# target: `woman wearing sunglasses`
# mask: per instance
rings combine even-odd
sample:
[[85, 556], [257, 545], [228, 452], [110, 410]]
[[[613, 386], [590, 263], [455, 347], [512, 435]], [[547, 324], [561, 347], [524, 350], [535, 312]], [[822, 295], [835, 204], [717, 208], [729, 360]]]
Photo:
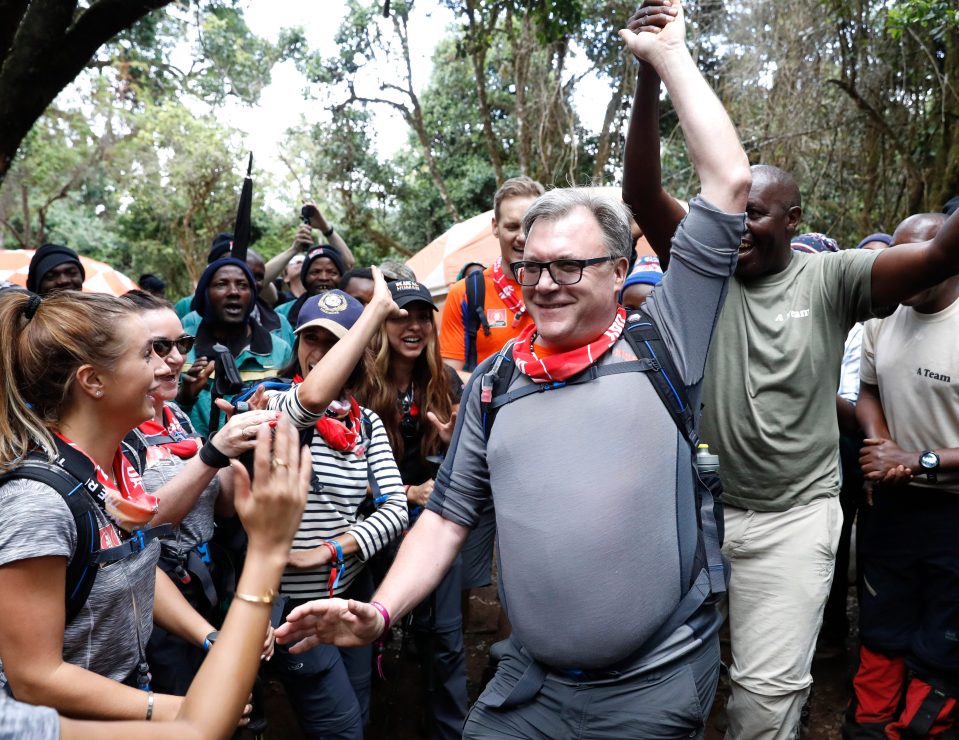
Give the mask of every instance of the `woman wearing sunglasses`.
[[[396, 305], [406, 310], [407, 316], [387, 319], [371, 343], [372, 363], [356, 395], [382, 419], [397, 461], [413, 519], [429, 499], [440, 458], [448, 447], [463, 386], [456, 372], [441, 360], [434, 316], [437, 309], [427, 288], [420, 283], [406, 280], [389, 283], [389, 289]], [[438, 588], [411, 613], [410, 625], [423, 668], [423, 686], [428, 708], [427, 724], [430, 739], [460, 738], [467, 709], [467, 693], [461, 607], [461, 563], [458, 557]]]
[[[160, 566], [195, 610], [215, 625], [220, 622], [219, 604], [224, 591], [232, 590], [231, 573], [217, 572], [211, 553], [215, 514], [232, 517], [233, 474], [228, 462], [252, 447], [259, 427], [276, 422], [277, 412], [253, 411], [236, 415], [210, 439], [210, 444], [223, 455], [215, 460], [204, 460], [197, 454], [203, 444], [185, 412], [174, 403], [185, 358], [194, 345], [194, 337], [183, 333], [182, 325], [170, 303], [142, 291], [134, 290], [125, 295], [137, 308], [151, 338], [154, 352], [163, 362], [156, 375], [153, 415], [130, 432], [123, 441], [138, 456], [144, 488], [159, 499], [159, 509], [154, 521], [175, 524], [172, 534], [161, 539]], [[184, 696], [209, 646], [207, 642], [186, 641], [157, 626], [152, 633], [146, 653], [153, 677], [152, 686], [158, 691]], [[272, 642], [270, 638], [264, 652], [272, 654]]]
[[[209, 622], [193, 610], [157, 564], [160, 547], [150, 528], [158, 512], [158, 500], [144, 490], [133, 459], [120, 444], [129, 430], [153, 416], [163, 361], [154, 353], [152, 335], [130, 301], [100, 294], [60, 293], [44, 298], [7, 290], [0, 297], [0, 371], [5, 379], [0, 389], [0, 472], [7, 475], [0, 485], [0, 684], [8, 684], [17, 699], [56, 708], [69, 716], [108, 719], [172, 718], [177, 714], [182, 698], [149, 691], [149, 669], [143, 654], [154, 623], [199, 645], [212, 628]], [[26, 478], [20, 465], [31, 455], [70, 486]], [[85, 581], [73, 580], [68, 563], [82, 565]], [[89, 583], [91, 587], [80, 601], [73, 601], [79, 583]], [[81, 534], [89, 538], [90, 549], [79, 550]]]

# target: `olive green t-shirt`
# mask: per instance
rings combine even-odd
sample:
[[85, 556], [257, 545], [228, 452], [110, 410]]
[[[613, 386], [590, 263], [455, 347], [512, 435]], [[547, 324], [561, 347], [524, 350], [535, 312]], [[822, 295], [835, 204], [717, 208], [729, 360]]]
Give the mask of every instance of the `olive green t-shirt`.
[[873, 316], [871, 305], [871, 269], [878, 252], [850, 250], [837, 253], [813, 254], [793, 252], [790, 264], [781, 272], [745, 283], [732, 279], [711, 348], [705, 379], [701, 437], [719, 457], [727, 505], [759, 511], [784, 511], [820, 497], [838, 495], [840, 484], [836, 395], [845, 338], [853, 324]]

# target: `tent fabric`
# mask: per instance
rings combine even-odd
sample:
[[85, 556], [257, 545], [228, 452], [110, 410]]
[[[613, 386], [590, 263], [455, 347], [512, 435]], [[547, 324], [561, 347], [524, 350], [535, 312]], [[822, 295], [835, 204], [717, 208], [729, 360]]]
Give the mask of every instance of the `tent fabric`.
[[[83, 284], [83, 292], [96, 292], [107, 293], [118, 296], [137, 288], [136, 283], [128, 277], [104, 263], [81, 255], [80, 260], [87, 276]], [[0, 281], [8, 281], [25, 287], [30, 262], [35, 250], [0, 250]]]

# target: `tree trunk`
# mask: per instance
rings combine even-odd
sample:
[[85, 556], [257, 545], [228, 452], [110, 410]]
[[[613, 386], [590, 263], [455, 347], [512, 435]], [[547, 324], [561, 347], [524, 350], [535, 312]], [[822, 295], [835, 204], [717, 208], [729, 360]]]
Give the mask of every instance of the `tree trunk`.
[[77, 0], [34, 0], [28, 3], [21, 0], [9, 0], [0, 5], [0, 127], [0, 185], [9, 170], [17, 150], [29, 130], [61, 90], [73, 81], [103, 44], [150, 12], [168, 4], [171, 0], [97, 0], [78, 15]]
[[411, 61], [407, 29], [407, 18], [398, 14], [393, 14], [393, 20], [395, 29], [400, 40], [406, 72], [406, 87], [404, 91], [410, 100], [411, 108], [405, 114], [407, 121], [414, 129], [421, 144], [428, 168], [448, 212], [456, 223], [462, 220], [450, 196], [444, 180], [433, 157], [431, 141], [426, 131], [419, 100], [413, 88]]
[[599, 137], [596, 158], [591, 176], [594, 182], [601, 180], [612, 149], [611, 131], [614, 123], [618, 120], [623, 108], [623, 100], [627, 91], [632, 89], [635, 83], [637, 65], [633, 64], [631, 55], [627, 50], [623, 55], [623, 63], [620, 69], [618, 84], [614, 85], [614, 90], [607, 105], [603, 123]]
[[466, 0], [466, 9], [470, 29], [471, 43], [470, 55], [472, 60], [477, 89], [477, 97], [487, 150], [494, 170], [497, 186], [501, 186], [504, 181], [503, 167], [498, 144], [493, 129], [490, 111], [487, 98], [486, 79], [486, 55], [488, 47], [484, 38], [487, 29], [495, 26], [497, 15], [495, 8], [488, 23], [478, 24], [476, 20], [476, 10], [474, 0]]

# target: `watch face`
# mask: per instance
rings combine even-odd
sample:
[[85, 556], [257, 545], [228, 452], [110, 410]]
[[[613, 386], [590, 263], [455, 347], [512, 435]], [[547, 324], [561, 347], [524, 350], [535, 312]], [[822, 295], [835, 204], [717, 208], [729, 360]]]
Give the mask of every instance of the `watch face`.
[[930, 469], [936, 468], [939, 463], [939, 458], [936, 453], [929, 451], [922, 454], [920, 458], [920, 464], [923, 468]]

